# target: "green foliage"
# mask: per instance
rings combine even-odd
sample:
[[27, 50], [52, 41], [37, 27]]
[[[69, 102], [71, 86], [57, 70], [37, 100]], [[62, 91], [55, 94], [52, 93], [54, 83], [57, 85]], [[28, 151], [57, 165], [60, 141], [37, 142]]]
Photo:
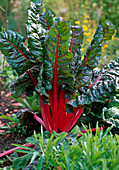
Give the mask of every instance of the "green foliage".
[[[40, 100], [41, 113], [42, 115], [44, 125], [46, 129], [50, 131], [55, 130], [57, 133], [58, 128], [62, 131], [68, 131], [75, 123], [81, 114], [83, 110], [82, 106], [85, 104], [90, 104], [93, 102], [103, 102], [107, 100], [112, 98], [115, 94], [116, 86], [116, 80], [119, 75], [118, 69], [119, 65], [119, 60], [118, 58], [113, 62], [109, 64], [105, 67], [98, 71], [98, 75], [95, 75], [95, 69], [98, 65], [100, 59], [103, 41], [104, 42], [111, 39], [115, 31], [113, 24], [109, 21], [103, 18], [100, 21], [93, 38], [91, 42], [83, 59], [81, 57], [81, 44], [83, 40], [83, 28], [78, 26], [72, 26], [70, 22], [65, 21], [61, 18], [56, 18], [54, 12], [48, 8], [42, 14], [43, 6], [42, 8], [43, 1], [39, 1], [35, 2], [31, 2], [30, 8], [28, 11], [27, 32], [27, 36], [28, 40], [27, 47], [25, 44], [25, 37], [18, 33], [11, 31], [4, 31], [0, 33], [0, 49], [6, 57], [8, 62], [12, 68], [16, 69], [19, 76], [16, 80], [12, 82], [10, 86], [10, 90], [15, 98], [19, 98], [24, 91], [29, 97], [36, 90]], [[63, 119], [68, 123], [66, 125], [62, 125], [65, 124], [57, 121], [63, 117], [67, 117]], [[74, 114], [73, 116], [67, 113], [67, 111]], [[68, 101], [66, 104], [66, 97]], [[62, 109], [60, 112], [60, 106]], [[78, 65], [75, 63], [78, 62]]]
[[[52, 62], [48, 65], [51, 65], [52, 68], [50, 69], [51, 68], [47, 68], [53, 71], [52, 72], [50, 75], [48, 72], [50, 70], [47, 70], [47, 72], [46, 79], [50, 81], [51, 83], [52, 84], [53, 82], [53, 76], [54, 78], [57, 70], [57, 85], [70, 85], [71, 88], [72, 84], [71, 84], [73, 80], [72, 76], [70, 72], [69, 66], [72, 60], [72, 54], [69, 50], [69, 45], [70, 33], [70, 29], [69, 24], [66, 23], [66, 22], [58, 20], [54, 26], [50, 28], [48, 35], [48, 37], [46, 43], [47, 54], [48, 56], [47, 60], [48, 60]], [[56, 57], [57, 59], [57, 64], [56, 61]], [[47, 86], [46, 84], [46, 88], [47, 90]], [[52, 86], [51, 84], [51, 88]], [[49, 88], [48, 90], [50, 90]]]
[[[29, 53], [23, 43], [25, 38], [19, 34], [11, 31], [1, 32], [1, 49], [4, 54], [7, 55], [7, 60], [10, 65], [14, 68], [15, 68], [18, 73], [22, 72], [27, 70], [29, 66], [31, 67], [29, 68], [33, 75], [34, 79], [37, 79], [34, 77], [38, 75], [35, 71], [36, 68], [30, 66], [33, 66], [33, 63], [28, 63], [32, 61], [31, 60], [30, 51], [34, 48], [30, 46]], [[62, 69], [61, 68], [61, 73], [57, 70], [60, 74], [59, 75], [60, 78], [64, 78], [60, 75], [67, 75], [67, 78], [71, 77], [70, 73], [67, 74], [66, 67], [65, 69], [64, 64], [69, 64], [72, 62], [66, 63], [67, 59], [71, 61], [71, 57], [67, 56], [70, 54], [71, 55], [71, 52], [68, 52], [68, 44], [69, 38], [67, 37], [69, 29], [69, 26], [63, 21], [57, 20], [59, 21], [54, 21], [57, 23], [54, 23], [54, 27], [51, 27], [51, 28], [48, 33], [48, 37], [46, 42], [47, 54], [49, 58], [46, 59], [52, 61], [53, 65], [55, 60], [54, 56], [59, 55], [59, 53], [61, 53], [60, 55], [63, 55], [63, 57], [58, 56], [59, 64], [62, 60], [63, 61], [63, 65], [59, 65]], [[91, 73], [92, 69], [96, 67], [99, 61], [100, 52], [101, 50], [101, 46], [98, 46], [106, 39], [110, 39], [111, 35], [114, 33], [114, 29], [112, 24], [109, 22], [105, 20], [101, 20], [93, 39], [90, 46], [89, 47], [83, 61], [82, 60], [81, 68], [79, 68], [79, 73], [75, 81], [80, 80], [78, 84], [78, 88], [81, 86], [83, 86], [89, 82], [90, 78], [91, 78], [91, 74], [90, 73], [88, 77], [86, 70], [88, 66]], [[29, 89], [29, 83], [31, 86], [31, 82], [28, 77], [29, 75], [28, 71], [27, 71], [17, 79], [17, 81], [11, 85], [11, 89], [15, 96], [15, 97], [19, 97], [23, 91], [28, 91]], [[62, 42], [63, 40], [65, 45], [66, 45], [67, 42], [67, 46], [62, 47], [59, 43], [59, 48], [56, 54], [52, 50], [52, 48], [54, 48], [53, 50], [57, 48], [57, 41], [59, 40], [61, 44]], [[63, 38], [61, 41], [60, 34], [58, 38], [58, 30], [63, 31], [63, 26], [67, 32], [66, 36], [64, 35], [63, 34], [64, 41]], [[52, 39], [55, 34], [57, 35], [58, 40], [53, 41], [55, 40]], [[65, 49], [66, 57], [64, 54], [64, 47], [65, 47]], [[28, 23], [27, 27], [32, 24]], [[51, 48], [51, 45], [55, 45], [54, 47]], [[53, 66], [52, 71], [56, 68], [54, 67]], [[18, 39], [20, 42], [20, 44], [18, 44]], [[49, 76], [53, 77], [51, 74]], [[61, 50], [60, 51], [60, 46], [61, 46]], [[37, 61], [38, 60], [34, 61], [36, 63]], [[31, 4], [32, 8], [33, 4]], [[106, 30], [106, 32], [104, 31], [102, 30]], [[51, 43], [50, 47], [49, 43]], [[8, 58], [8, 54], [9, 52], [9, 56]], [[53, 56], [50, 54], [55, 55]], [[35, 22], [34, 19], [33, 22]], [[29, 35], [28, 38], [30, 38]], [[36, 20], [38, 23], [37, 19]], [[48, 78], [50, 77], [45, 77]], [[26, 81], [23, 80], [25, 79]], [[47, 90], [47, 85], [46, 88]]]
[[[89, 123], [91, 123], [92, 126], [95, 127], [97, 121], [99, 122], [101, 126], [104, 124], [106, 125], [104, 126], [109, 126], [109, 124], [114, 125], [115, 129], [114, 131], [118, 134], [119, 122], [119, 99], [118, 90], [117, 88], [115, 97], [111, 100], [107, 100], [107, 101], [102, 103], [100, 102], [95, 102], [89, 105], [85, 105], [85, 108], [83, 113], [77, 123], [80, 127], [81, 123], [84, 123], [86, 126]], [[95, 116], [95, 120], [94, 118]], [[117, 129], [117, 133], [116, 131]]]
[[1, 118], [8, 120], [11, 120], [7, 123], [5, 124], [7, 125], [0, 127], [0, 129], [4, 129], [7, 131], [4, 133], [8, 134], [6, 133], [20, 133], [24, 135], [26, 135], [26, 126], [24, 126], [22, 125], [20, 119], [15, 115], [17, 114], [12, 114], [12, 117], [4, 116], [6, 115], [1, 115]]
[[[37, 170], [44, 169], [57, 169], [58, 167], [65, 170], [66, 169], [102, 169], [100, 168], [113, 169], [117, 170], [119, 167], [119, 163], [118, 159], [119, 155], [119, 145], [118, 141], [119, 137], [118, 135], [113, 136], [111, 133], [109, 135], [109, 131], [113, 128], [111, 127], [104, 132], [103, 131], [98, 129], [98, 123], [97, 125], [96, 132], [94, 136], [91, 131], [89, 133], [85, 127], [84, 128], [86, 129], [87, 133], [78, 139], [77, 138], [77, 133], [74, 129], [73, 133], [76, 132], [74, 137], [70, 134], [64, 133], [58, 134], [54, 132], [52, 132], [48, 138], [41, 130], [41, 134], [36, 134], [36, 133], [31, 137], [27, 138], [26, 141], [31, 143], [35, 145], [35, 149], [34, 149], [17, 144], [14, 146], [18, 146], [25, 150], [17, 150], [15, 151], [19, 152], [27, 154], [23, 156], [15, 159], [12, 166], [10, 167], [14, 167], [16, 170], [21, 168], [26, 170], [29, 169]], [[30, 165], [26, 165], [28, 161]]]
[[21, 69], [23, 66], [23, 65], [27, 60], [28, 59], [23, 56], [28, 55], [27, 57], [30, 58], [29, 53], [24, 44], [23, 44], [25, 40], [25, 37], [18, 33], [17, 33], [10, 31], [5, 31], [7, 32], [2, 32], [0, 36], [0, 46], [2, 46], [2, 48], [0, 49], [2, 53], [6, 56], [7, 60], [7, 61], [12, 67], [12, 68], [16, 70], [19, 75], [21, 70]]
[[21, 107], [29, 109], [29, 111], [33, 111], [38, 112], [40, 113], [40, 109], [38, 96], [36, 92], [33, 92], [33, 96], [30, 97], [28, 96], [25, 97], [25, 100], [24, 100], [21, 98], [17, 98], [17, 99], [12, 96], [9, 96], [9, 98], [11, 98], [15, 100], [21, 104]]
[[7, 65], [5, 65], [4, 70], [4, 74], [3, 72], [3, 68], [1, 62], [0, 64], [1, 65], [0, 72], [0, 81], [3, 86], [4, 88], [4, 86], [7, 87], [8, 87], [12, 80], [16, 79], [17, 78], [17, 74], [16, 71], [11, 68]]
[[108, 107], [109, 108], [104, 107], [103, 110], [102, 116], [104, 121], [115, 126], [115, 127], [119, 128], [119, 100], [115, 98], [111, 101], [109, 102]]

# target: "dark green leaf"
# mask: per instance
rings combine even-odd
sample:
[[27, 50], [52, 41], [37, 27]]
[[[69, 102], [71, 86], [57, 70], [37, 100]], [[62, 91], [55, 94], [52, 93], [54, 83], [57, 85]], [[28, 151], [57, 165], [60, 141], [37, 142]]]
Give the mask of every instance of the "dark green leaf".
[[28, 9], [28, 20], [26, 25], [27, 29], [28, 43], [29, 51], [32, 56], [33, 60], [35, 58], [36, 62], [37, 60], [38, 62], [43, 60], [43, 56], [44, 54], [42, 45], [43, 37], [42, 28], [40, 23], [39, 22], [39, 13], [41, 9], [42, 3], [44, 2], [39, 3], [35, 3], [31, 2], [30, 9], [29, 11]]
[[110, 77], [103, 76], [100, 80], [100, 81], [97, 82], [96, 85], [91, 88], [87, 88], [87, 90], [84, 90], [82, 95], [80, 99], [78, 100], [79, 104], [90, 104], [92, 102], [103, 102], [110, 99], [115, 95], [115, 91], [116, 87], [114, 79], [113, 79]]
[[79, 70], [81, 62], [81, 56], [80, 51], [81, 53], [81, 46], [84, 35], [83, 37], [83, 28], [80, 26], [71, 26], [72, 33], [71, 36], [70, 50], [73, 54], [73, 60], [70, 67], [71, 71], [71, 72], [73, 75], [77, 74], [77, 73]]
[[39, 23], [41, 23], [42, 27], [47, 30], [51, 29], [50, 28], [53, 24], [53, 19], [55, 16], [55, 15], [54, 11], [48, 8], [46, 8], [46, 11], [42, 14], [41, 14], [39, 19]]
[[30, 59], [31, 57], [27, 49], [23, 43], [24, 43], [25, 39], [25, 37], [24, 36], [20, 34], [9, 30], [10, 31], [1, 32], [0, 35], [0, 49], [5, 56], [6, 56], [7, 60], [7, 61], [10, 65], [12, 68], [16, 70], [19, 75], [20, 73], [22, 68], [26, 62], [26, 61]]
[[[48, 56], [47, 60], [49, 61], [45, 64], [49, 63], [48, 64], [50, 63], [49, 67], [51, 67], [51, 69], [47, 69], [45, 66], [46, 79], [49, 81], [50, 85], [53, 81], [52, 77], [57, 77], [57, 84], [60, 85], [69, 85], [73, 83], [73, 80], [71, 75], [70, 72], [69, 66], [72, 60], [72, 52], [69, 51], [69, 46], [68, 46], [70, 35], [69, 33], [70, 31], [69, 25], [65, 22], [61, 21], [62, 22], [58, 21], [55, 25], [51, 27], [49, 31], [47, 40], [46, 45], [46, 47]], [[50, 70], [52, 71], [49, 71]]]
[[37, 65], [33, 67], [23, 74], [16, 80], [11, 83], [9, 89], [10, 87], [10, 91], [12, 92], [13, 97], [17, 98], [20, 97], [23, 92], [28, 92], [27, 95], [28, 95], [34, 90], [35, 86], [35, 85], [31, 78], [29, 74], [29, 70], [32, 75], [35, 81], [37, 82], [37, 78], [39, 75], [39, 70], [41, 69], [42, 65], [40, 64], [38, 65]]
[[29, 137], [25, 140], [29, 143], [31, 143], [35, 145], [38, 141], [33, 137]]
[[13, 163], [13, 167], [17, 170], [18, 170], [25, 167], [28, 161], [31, 159], [32, 155], [33, 154], [28, 154], [26, 155], [25, 155], [21, 157], [15, 159]]
[[92, 76], [92, 68], [91, 70], [90, 66], [86, 65], [85, 66], [81, 68], [81, 66], [76, 77], [76, 88], [79, 88], [84, 86], [88, 83], [89, 83]]
[[119, 109], [116, 107], [112, 107], [108, 109], [106, 108], [103, 109], [103, 120], [108, 123], [113, 125], [118, 128], [119, 128]]
[[107, 21], [109, 20], [102, 19], [96, 30], [96, 32], [90, 46], [88, 47], [86, 55], [84, 56], [84, 60], [82, 62], [82, 67], [86, 65], [89, 65], [92, 69], [96, 67], [98, 64], [100, 59], [102, 46], [102, 42], [106, 40], [110, 40], [115, 31], [114, 27], [111, 22]]

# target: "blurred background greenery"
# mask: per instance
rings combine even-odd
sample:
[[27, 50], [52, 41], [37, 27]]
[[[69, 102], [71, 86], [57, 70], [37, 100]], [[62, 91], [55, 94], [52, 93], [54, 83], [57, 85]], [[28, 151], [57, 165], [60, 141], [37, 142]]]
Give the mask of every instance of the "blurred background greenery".
[[[46, 6], [52, 9], [56, 14], [56, 16], [60, 16], [64, 18], [65, 20], [69, 20], [74, 25], [81, 25], [84, 29], [84, 39], [82, 47], [82, 59], [87, 49], [87, 48], [90, 43], [95, 32], [97, 26], [99, 22], [100, 18], [104, 17], [110, 20], [114, 25], [116, 30], [115, 35], [116, 36], [113, 36], [112, 40], [103, 44], [102, 56], [101, 58], [99, 67], [108, 63], [115, 59], [119, 54], [119, 0], [67, 0], [43, 0], [45, 1], [44, 5], [44, 9]], [[30, 0], [0, 0], [0, 30], [3, 26], [7, 29], [13, 30], [21, 33], [25, 35], [26, 35], [25, 24], [27, 20], [27, 11], [29, 7], [30, 3]], [[0, 56], [0, 76], [4, 74], [9, 70], [7, 66], [5, 63], [4, 58], [1, 54]], [[10, 74], [11, 76], [11, 71]]]

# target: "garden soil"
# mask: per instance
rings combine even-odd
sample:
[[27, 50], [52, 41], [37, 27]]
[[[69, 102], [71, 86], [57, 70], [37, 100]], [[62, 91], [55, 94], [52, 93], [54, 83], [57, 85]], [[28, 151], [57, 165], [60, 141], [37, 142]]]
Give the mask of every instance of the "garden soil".
[[[1, 83], [0, 86], [0, 115], [3, 114], [7, 116], [11, 117], [13, 113], [15, 113], [22, 108], [19, 107], [19, 103], [16, 102], [16, 101], [9, 98], [8, 95], [10, 95], [10, 93], [8, 93], [7, 89], [4, 89]], [[16, 146], [10, 145], [12, 144], [21, 143], [19, 144], [24, 144], [25, 142], [25, 140], [27, 136], [24, 136], [20, 134], [5, 134], [5, 130], [0, 130], [0, 153], [4, 152], [3, 151], [11, 149], [15, 147]], [[9, 122], [9, 120], [3, 119], [0, 116], [0, 126], [4, 126], [5, 124]]]

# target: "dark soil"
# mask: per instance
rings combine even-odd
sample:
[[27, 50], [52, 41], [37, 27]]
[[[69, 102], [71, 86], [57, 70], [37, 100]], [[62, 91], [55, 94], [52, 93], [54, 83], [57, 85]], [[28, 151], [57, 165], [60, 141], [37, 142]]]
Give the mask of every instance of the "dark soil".
[[19, 134], [20, 135], [13, 134], [15, 135], [9, 135], [11, 136], [7, 137], [1, 135], [0, 138], [0, 153], [1, 153], [7, 150], [14, 148], [16, 146], [11, 145], [14, 144], [19, 144], [17, 143], [22, 144], [26, 143], [25, 142], [26, 136], [22, 136]]

